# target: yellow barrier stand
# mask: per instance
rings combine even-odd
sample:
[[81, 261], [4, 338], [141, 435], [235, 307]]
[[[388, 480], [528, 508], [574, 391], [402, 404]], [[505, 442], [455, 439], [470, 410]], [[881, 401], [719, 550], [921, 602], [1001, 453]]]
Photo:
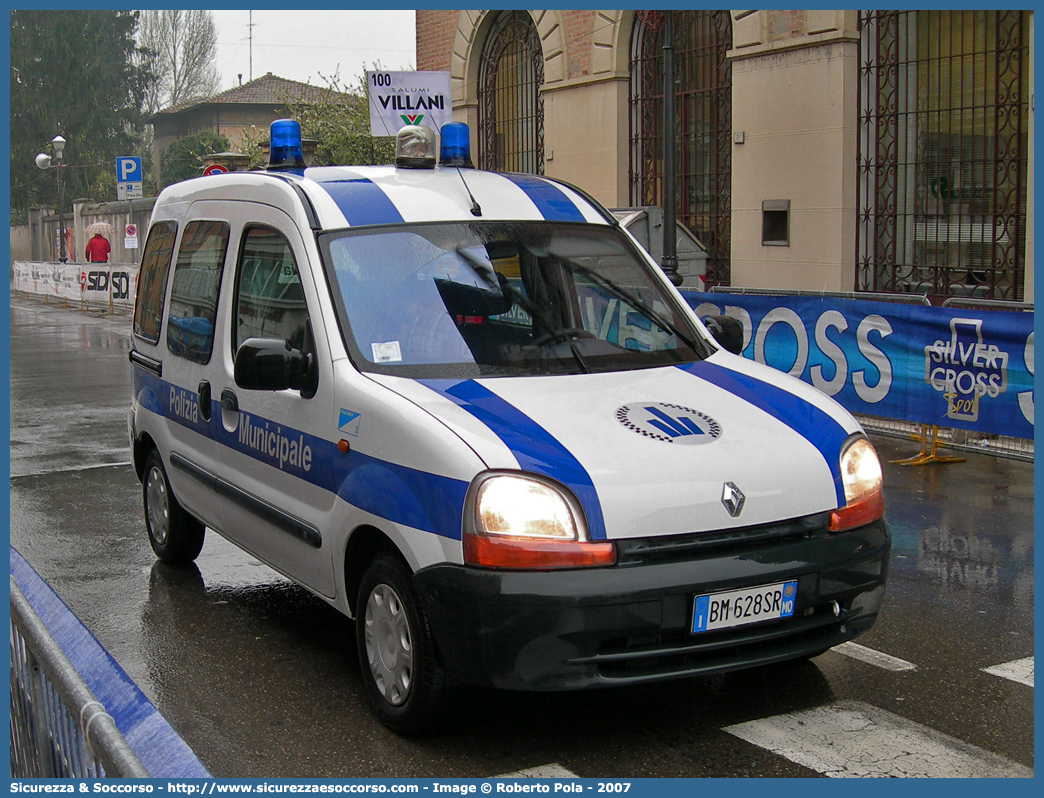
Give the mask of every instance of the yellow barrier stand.
[[929, 425], [921, 424], [921, 434], [914, 439], [921, 441], [921, 448], [919, 453], [913, 457], [904, 459], [891, 460], [890, 463], [905, 466], [914, 466], [947, 463], [965, 462], [967, 458], [942, 455], [938, 454], [938, 425], [932, 425], [929, 434]]

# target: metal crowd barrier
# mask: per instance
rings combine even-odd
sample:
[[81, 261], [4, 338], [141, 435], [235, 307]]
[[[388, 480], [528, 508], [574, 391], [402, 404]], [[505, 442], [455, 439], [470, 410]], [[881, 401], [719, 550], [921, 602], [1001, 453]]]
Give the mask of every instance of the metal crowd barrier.
[[941, 305], [945, 308], [964, 308], [990, 310], [1000, 310], [1026, 312], [1034, 313], [1034, 303], [1005, 300], [982, 299], [959, 297], [949, 297]]
[[24, 293], [27, 299], [31, 296], [43, 296], [45, 303], [53, 299], [61, 303], [63, 307], [79, 304], [81, 310], [104, 309], [110, 314], [133, 311], [139, 264], [99, 263], [94, 264], [14, 261], [11, 267], [11, 291]]
[[[937, 430], [938, 436], [938, 445], [951, 450], [984, 454], [1029, 462], [1034, 462], [1034, 440], [946, 427], [941, 427]], [[867, 431], [888, 437], [921, 441], [922, 430], [919, 424], [900, 420], [868, 416], [857, 414], [857, 419]]]
[[918, 294], [901, 294], [862, 292], [842, 292], [752, 288], [747, 288], [723, 286], [715, 286], [709, 289], [709, 293], [742, 294], [777, 296], [825, 297], [858, 300], [887, 302], [901, 304], [917, 304], [931, 307], [931, 302], [927, 296]]
[[19, 778], [148, 778], [149, 774], [116, 726], [112, 718], [95, 698], [11, 577], [11, 623], [10, 627], [11, 665], [11, 776]]

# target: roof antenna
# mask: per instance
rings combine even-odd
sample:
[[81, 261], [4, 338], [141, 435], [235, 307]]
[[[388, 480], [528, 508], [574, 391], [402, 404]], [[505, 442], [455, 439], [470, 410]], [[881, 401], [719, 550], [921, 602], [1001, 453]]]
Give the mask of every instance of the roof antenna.
[[249, 10], [248, 35], [249, 33], [249, 81], [253, 80], [252, 66], [253, 62], [253, 56], [252, 35], [254, 24], [252, 21], [252, 10]]
[[447, 122], [439, 131], [441, 139], [440, 154], [440, 161], [442, 165], [456, 167], [466, 191], [472, 204], [470, 211], [474, 216], [479, 217], [483, 214], [480, 206], [475, 199], [464, 178], [461, 168], [474, 168], [470, 153], [469, 131], [467, 125], [461, 122]]
[[460, 177], [470, 199], [472, 204], [470, 211], [473, 216], [480, 217], [482, 216], [482, 211], [480, 206], [475, 199], [470, 190], [459, 167], [457, 167], [457, 172]]

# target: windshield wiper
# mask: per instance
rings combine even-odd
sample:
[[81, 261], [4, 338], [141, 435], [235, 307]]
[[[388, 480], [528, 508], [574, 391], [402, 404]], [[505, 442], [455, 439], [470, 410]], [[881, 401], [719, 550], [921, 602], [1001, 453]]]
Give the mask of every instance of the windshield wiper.
[[581, 369], [583, 373], [587, 374], [591, 372], [590, 368], [587, 364], [577, 348], [574, 341], [570, 340], [568, 343], [570, 349], [574, 357]]
[[670, 332], [685, 343], [689, 348], [706, 358], [707, 354], [705, 347], [698, 344], [695, 339], [680, 330], [675, 324], [647, 305], [629, 291], [617, 285], [609, 279], [587, 267], [576, 263], [566, 258], [559, 257], [560, 261], [571, 269], [588, 277], [603, 287], [617, 298], [627, 303], [657, 326]]

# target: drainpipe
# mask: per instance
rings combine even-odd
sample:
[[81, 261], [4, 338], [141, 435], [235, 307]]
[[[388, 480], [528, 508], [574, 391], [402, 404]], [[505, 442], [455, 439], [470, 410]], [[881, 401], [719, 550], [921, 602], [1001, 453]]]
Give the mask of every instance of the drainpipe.
[[675, 129], [675, 91], [673, 33], [673, 11], [665, 10], [664, 52], [664, 110], [663, 133], [664, 150], [663, 163], [664, 196], [663, 231], [663, 247], [662, 270], [675, 286], [680, 286], [684, 278], [678, 273], [676, 220]]

